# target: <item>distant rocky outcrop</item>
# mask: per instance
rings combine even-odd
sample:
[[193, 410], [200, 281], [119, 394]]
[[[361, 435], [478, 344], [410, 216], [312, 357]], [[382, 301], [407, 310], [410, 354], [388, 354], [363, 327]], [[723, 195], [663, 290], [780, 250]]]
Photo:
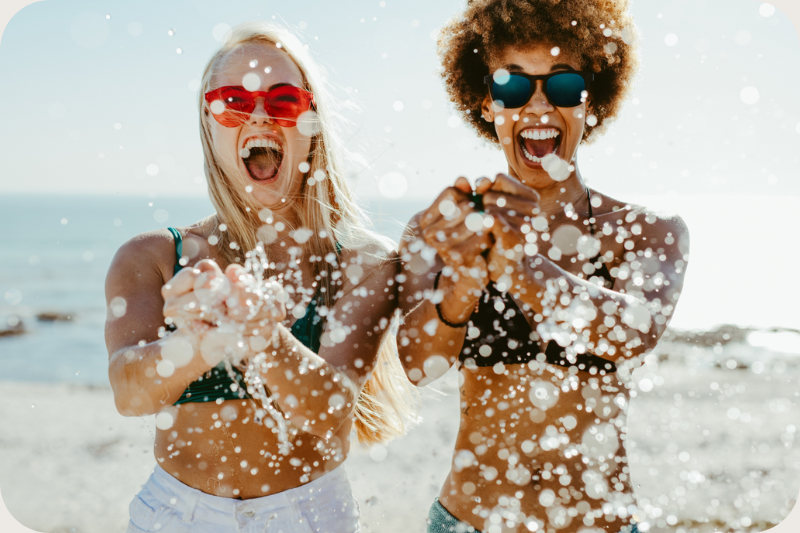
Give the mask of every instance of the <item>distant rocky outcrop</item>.
[[70, 313], [55, 311], [43, 311], [36, 314], [37, 320], [44, 322], [51, 322], [72, 321], [74, 318], [74, 314]]
[[788, 332], [800, 334], [800, 330], [785, 328], [761, 328], [745, 327], [728, 324], [724, 324], [709, 330], [683, 330], [668, 328], [662, 336], [661, 340], [669, 342], [677, 342], [706, 347], [721, 346], [731, 343], [747, 343], [748, 335], [754, 331], [771, 332]]

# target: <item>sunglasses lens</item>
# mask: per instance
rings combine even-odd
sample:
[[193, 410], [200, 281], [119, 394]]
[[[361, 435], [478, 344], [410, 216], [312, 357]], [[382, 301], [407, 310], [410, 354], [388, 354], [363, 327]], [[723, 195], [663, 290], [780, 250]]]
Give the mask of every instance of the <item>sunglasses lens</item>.
[[242, 88], [234, 87], [224, 87], [206, 94], [206, 100], [209, 102], [212, 113], [217, 122], [226, 127], [236, 127], [244, 123], [255, 107], [255, 103], [250, 93]]
[[532, 93], [531, 88], [531, 83], [527, 78], [511, 74], [498, 76], [493, 80], [492, 89], [492, 98], [495, 104], [504, 108], [518, 108], [524, 106], [528, 101]]
[[561, 73], [551, 76], [547, 81], [547, 94], [552, 104], [558, 107], [574, 107], [581, 104], [582, 93], [586, 90], [585, 80], [581, 75], [574, 73]]
[[275, 118], [279, 125], [286, 127], [295, 126], [297, 120], [300, 115], [309, 109], [310, 100], [306, 93], [297, 87], [289, 86], [283, 86], [270, 91], [267, 103], [270, 115]]

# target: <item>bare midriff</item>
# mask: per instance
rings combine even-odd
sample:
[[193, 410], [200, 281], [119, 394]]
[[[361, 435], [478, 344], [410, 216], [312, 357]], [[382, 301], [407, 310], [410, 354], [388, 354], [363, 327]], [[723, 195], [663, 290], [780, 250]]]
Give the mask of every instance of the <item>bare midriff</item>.
[[155, 457], [160, 467], [186, 485], [212, 495], [237, 499], [251, 499], [281, 492], [305, 484], [333, 470], [343, 462], [349, 451], [350, 422], [345, 422], [335, 435], [327, 440], [295, 428], [287, 420], [292, 446], [288, 455], [281, 455], [278, 437], [267, 425], [272, 422], [268, 415], [262, 423], [254, 421], [255, 405], [252, 400], [229, 400], [224, 402], [186, 403], [175, 406], [174, 426], [166, 430], [157, 430], [155, 438]]
[[617, 508], [608, 514], [601, 512], [608, 499], [625, 502], [625, 507], [633, 502], [622, 435], [628, 399], [627, 391], [615, 374], [601, 375], [532, 361], [526, 364], [460, 369], [461, 416], [451, 471], [441, 491], [440, 502], [452, 515], [484, 532], [492, 522], [497, 524], [498, 514], [509, 527], [508, 516], [516, 515], [517, 531], [529, 531], [521, 517], [539, 519], [537, 531], [573, 533], [588, 525], [615, 533], [631, 519], [621, 518]]

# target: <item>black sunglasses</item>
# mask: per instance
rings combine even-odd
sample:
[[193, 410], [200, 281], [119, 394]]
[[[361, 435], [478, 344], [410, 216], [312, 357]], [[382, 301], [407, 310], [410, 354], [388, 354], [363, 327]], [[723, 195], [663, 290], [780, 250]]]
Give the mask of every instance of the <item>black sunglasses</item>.
[[558, 72], [545, 75], [529, 75], [521, 73], [512, 73], [495, 75], [491, 74], [484, 77], [484, 81], [489, 87], [490, 96], [495, 104], [503, 108], [519, 108], [527, 104], [535, 92], [537, 80], [543, 80], [543, 90], [549, 101], [556, 107], [575, 107], [581, 104], [585, 100], [590, 82], [595, 78], [593, 73], [574, 71], [568, 72]]

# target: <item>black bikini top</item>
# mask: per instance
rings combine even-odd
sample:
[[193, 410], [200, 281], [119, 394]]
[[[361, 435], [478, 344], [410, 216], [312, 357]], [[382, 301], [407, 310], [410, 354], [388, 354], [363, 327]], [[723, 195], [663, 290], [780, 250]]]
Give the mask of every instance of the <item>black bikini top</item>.
[[[470, 319], [470, 323], [459, 359], [463, 365], [469, 359], [477, 366], [484, 367], [493, 366], [498, 363], [511, 364], [523, 364], [533, 360], [566, 367], [575, 366], [581, 371], [589, 371], [593, 368], [601, 374], [617, 372], [615, 364], [605, 359], [588, 353], [580, 354], [570, 358], [558, 343], [550, 340], [542, 353], [539, 334], [532, 330], [524, 314], [510, 296], [499, 291], [491, 281], [481, 297]], [[612, 287], [615, 281], [602, 259], [599, 251], [590, 261], [595, 269], [593, 276], [602, 277], [606, 288]], [[591, 206], [591, 197], [587, 188], [589, 199], [589, 211], [590, 231], [594, 237], [596, 229]], [[476, 337], [470, 337], [470, 332], [474, 332], [476, 327], [479, 333]]]

